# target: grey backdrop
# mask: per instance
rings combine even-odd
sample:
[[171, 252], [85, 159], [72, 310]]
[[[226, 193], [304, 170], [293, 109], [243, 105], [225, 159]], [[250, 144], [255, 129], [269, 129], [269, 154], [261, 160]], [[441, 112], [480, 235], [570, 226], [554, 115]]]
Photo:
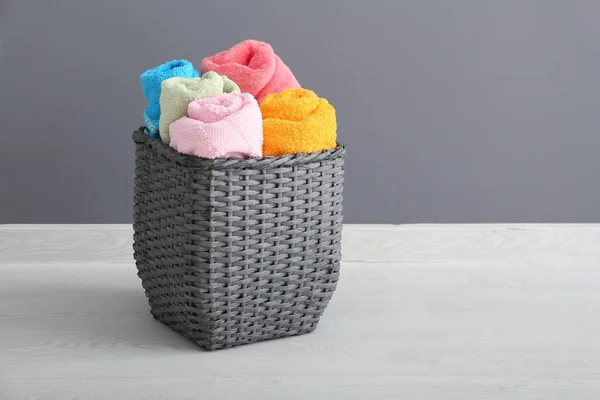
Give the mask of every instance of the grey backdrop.
[[237, 0], [150, 0], [0, 0], [0, 223], [123, 223], [131, 221], [133, 162], [132, 130], [140, 125], [145, 102], [138, 85], [141, 71], [173, 58], [185, 57], [198, 65], [202, 59], [249, 37], [270, 42], [295, 74], [303, 86], [317, 91], [337, 108], [340, 138], [348, 147], [345, 213], [348, 223], [457, 222], [576, 222], [600, 220], [600, 132], [600, 1], [594, 0]]

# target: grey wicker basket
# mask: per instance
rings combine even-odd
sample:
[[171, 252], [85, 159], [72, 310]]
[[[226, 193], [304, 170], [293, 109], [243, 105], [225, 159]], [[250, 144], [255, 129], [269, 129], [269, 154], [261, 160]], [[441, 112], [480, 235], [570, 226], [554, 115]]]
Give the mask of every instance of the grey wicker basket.
[[312, 154], [250, 159], [203, 159], [178, 153], [160, 141], [149, 137], [141, 128], [132, 134], [136, 145], [134, 211], [134, 255], [138, 271], [154, 317], [205, 349], [212, 350], [265, 340], [307, 333], [314, 330], [336, 287], [339, 275], [342, 220], [342, 193], [344, 174], [344, 147]]

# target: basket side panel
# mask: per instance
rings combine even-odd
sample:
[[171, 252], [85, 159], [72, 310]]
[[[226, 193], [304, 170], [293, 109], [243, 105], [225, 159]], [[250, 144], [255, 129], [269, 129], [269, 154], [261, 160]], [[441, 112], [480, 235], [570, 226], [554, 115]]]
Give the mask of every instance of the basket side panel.
[[185, 330], [188, 319], [185, 307], [186, 302], [187, 284], [182, 278], [189, 260], [187, 256], [188, 236], [188, 218], [191, 202], [189, 196], [188, 171], [176, 165], [145, 144], [136, 143], [136, 158], [134, 196], [134, 256], [140, 277], [151, 307], [151, 311], [154, 317], [177, 330]]
[[[214, 328], [211, 346], [217, 348], [309, 332], [315, 329], [316, 325], [335, 289], [339, 275], [340, 248], [342, 220], [342, 193], [344, 173], [344, 159], [340, 157], [301, 165], [270, 168], [257, 170], [251, 169], [212, 171], [209, 211], [210, 219], [196, 222], [198, 250], [210, 249], [210, 279], [199, 283], [203, 295], [213, 300], [209, 303], [211, 324]], [[195, 193], [197, 200], [194, 207], [202, 209], [205, 205]]]

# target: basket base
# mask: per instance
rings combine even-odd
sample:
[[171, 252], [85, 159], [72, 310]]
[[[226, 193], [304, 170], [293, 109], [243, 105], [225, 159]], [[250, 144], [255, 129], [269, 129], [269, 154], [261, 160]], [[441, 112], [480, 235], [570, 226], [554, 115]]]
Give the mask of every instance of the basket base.
[[220, 335], [216, 334], [210, 335], [203, 332], [197, 332], [186, 328], [183, 321], [179, 321], [175, 318], [165, 318], [165, 314], [156, 314], [151, 310], [153, 318], [180, 334], [187, 339], [193, 342], [201, 348], [209, 351], [230, 348], [242, 345], [250, 344], [268, 340], [278, 339], [310, 333], [316, 330], [318, 322], [306, 323], [301, 326], [271, 331], [267, 334], [239, 336], [232, 340], [224, 335]]

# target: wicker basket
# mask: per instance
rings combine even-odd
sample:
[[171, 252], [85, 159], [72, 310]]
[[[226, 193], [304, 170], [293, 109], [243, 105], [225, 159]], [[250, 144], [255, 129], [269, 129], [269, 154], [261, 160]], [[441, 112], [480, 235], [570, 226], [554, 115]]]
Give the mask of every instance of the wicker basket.
[[336, 287], [339, 275], [342, 220], [342, 196], [345, 149], [341, 146], [334, 150], [310, 154], [252, 159], [225, 159], [209, 160], [180, 154], [158, 140], [150, 138], [141, 128], [132, 135], [136, 145], [134, 213], [134, 255], [141, 280], [155, 318], [209, 351], [264, 340], [308, 333], [314, 330]]

